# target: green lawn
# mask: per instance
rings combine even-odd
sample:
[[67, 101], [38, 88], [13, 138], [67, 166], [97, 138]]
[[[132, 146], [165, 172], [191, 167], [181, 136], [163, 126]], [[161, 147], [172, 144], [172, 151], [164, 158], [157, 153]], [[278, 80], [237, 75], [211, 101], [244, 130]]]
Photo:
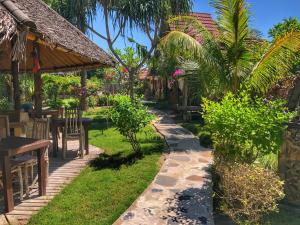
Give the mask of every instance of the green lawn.
[[49, 204], [30, 220], [30, 225], [45, 225], [49, 224], [62, 225], [80, 225], [85, 224], [110, 225], [127, 209], [152, 181], [159, 169], [159, 162], [164, 145], [162, 140], [156, 133], [152, 127], [147, 127], [139, 136], [145, 156], [142, 158], [137, 159], [131, 150], [130, 144], [109, 124], [108, 125], [103, 117], [104, 114], [102, 110], [96, 109], [85, 115], [95, 118], [96, 122], [93, 125], [90, 131], [90, 143], [105, 150], [105, 154], [100, 157], [90, 166], [86, 169], [69, 185], [57, 196]]

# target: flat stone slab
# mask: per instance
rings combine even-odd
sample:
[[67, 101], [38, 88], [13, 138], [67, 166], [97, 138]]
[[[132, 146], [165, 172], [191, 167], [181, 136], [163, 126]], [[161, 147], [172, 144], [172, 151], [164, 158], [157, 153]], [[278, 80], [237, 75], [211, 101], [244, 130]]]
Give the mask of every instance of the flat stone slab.
[[156, 128], [164, 137], [170, 149], [170, 153], [165, 155], [165, 161], [155, 179], [139, 198], [133, 204], [114, 224], [115, 225], [202, 225], [214, 225], [213, 216], [212, 187], [211, 175], [208, 169], [212, 162], [212, 155], [210, 150], [200, 146], [198, 138], [190, 132], [179, 126], [167, 115], [158, 111], [154, 111], [160, 119], [153, 124]]
[[155, 181], [155, 183], [161, 185], [161, 186], [172, 187], [176, 184], [177, 180], [175, 178], [167, 176], [160, 175], [158, 176], [157, 177]]
[[178, 161], [186, 162], [190, 161], [190, 158], [186, 156], [174, 155], [175, 156], [171, 156], [170, 158]]

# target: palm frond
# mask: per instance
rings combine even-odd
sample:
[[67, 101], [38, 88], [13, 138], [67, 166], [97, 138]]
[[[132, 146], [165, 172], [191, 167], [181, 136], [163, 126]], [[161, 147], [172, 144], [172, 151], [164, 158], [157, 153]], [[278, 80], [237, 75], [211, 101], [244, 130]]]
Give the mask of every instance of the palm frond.
[[[175, 28], [179, 29], [172, 31], [162, 38], [160, 46], [165, 49], [171, 49], [175, 47], [184, 50], [191, 52], [194, 56], [194, 60], [208, 64], [215, 68], [219, 66], [220, 59], [222, 59], [222, 52], [216, 37], [213, 36], [199, 20], [192, 16], [176, 16], [168, 20], [168, 23]], [[186, 28], [188, 33], [190, 29], [193, 33], [197, 34], [196, 37], [192, 37], [191, 35], [185, 33], [181, 30], [186, 30]]]
[[250, 33], [248, 25], [249, 16], [248, 15], [248, 11], [244, 0], [213, 0], [212, 3], [215, 8], [216, 8], [218, 16], [218, 24], [220, 27], [221, 33], [221, 37], [220, 37], [223, 49], [224, 49], [224, 55], [228, 64], [229, 70], [228, 79], [230, 80], [232, 92], [238, 91], [241, 82], [243, 78], [248, 70], [249, 66], [249, 52], [246, 46], [246, 40]]
[[192, 51], [195, 55], [196, 56], [202, 52], [203, 46], [195, 39], [189, 35], [184, 33], [184, 32], [179, 31], [175, 30], [170, 32], [161, 39], [159, 47], [162, 49], [169, 49], [174, 47], [175, 46], [181, 48], [183, 49], [181, 50], [187, 50]]
[[264, 93], [279, 79], [284, 76], [290, 71], [297, 61], [297, 54], [300, 50], [300, 32], [290, 32], [281, 38], [276, 41], [271, 45], [269, 49], [264, 55], [261, 60], [257, 63], [253, 69], [251, 74], [250, 85], [257, 91]]

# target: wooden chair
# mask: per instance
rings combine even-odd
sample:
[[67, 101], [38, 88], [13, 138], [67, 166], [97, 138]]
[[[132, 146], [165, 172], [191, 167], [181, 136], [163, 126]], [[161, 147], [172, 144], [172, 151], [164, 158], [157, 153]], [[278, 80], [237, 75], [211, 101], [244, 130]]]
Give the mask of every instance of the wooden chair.
[[12, 135], [22, 137], [24, 137], [26, 134], [27, 123], [29, 122], [29, 115], [27, 112], [23, 112], [16, 110], [17, 111], [13, 110], [9, 111], [2, 111], [1, 110], [0, 115], [7, 115], [9, 119], [10, 130], [11, 129], [13, 130], [13, 134], [10, 135]]
[[62, 141], [62, 156], [64, 160], [66, 157], [67, 145], [67, 141], [70, 140], [74, 140], [78, 139], [79, 141], [79, 154], [82, 159], [84, 155], [84, 131], [82, 123], [82, 111], [81, 111], [77, 109], [66, 109], [65, 112], [65, 125], [63, 130]]
[[[37, 164], [37, 158], [34, 152], [31, 153], [22, 155], [23, 156], [16, 157], [16, 159], [14, 159], [18, 164], [22, 165], [22, 167], [24, 171], [24, 179], [26, 195], [28, 198], [30, 190], [36, 185], [38, 180], [38, 176], [34, 176], [34, 168]], [[37, 118], [33, 120], [32, 130], [30, 138], [42, 140], [47, 139], [45, 140], [49, 139], [49, 120], [47, 119], [37, 119]], [[48, 174], [49, 169], [48, 148], [45, 155], [48, 158], [46, 159], [47, 163], [47, 173], [45, 174]], [[31, 184], [29, 186], [29, 182], [30, 180]], [[29, 176], [28, 174], [29, 171]]]
[[10, 136], [9, 120], [9, 117], [5, 115], [0, 115], [0, 138], [4, 138]]
[[[50, 139], [49, 134], [50, 136], [50, 131], [49, 127], [50, 127], [49, 119], [45, 118], [46, 119], [40, 119], [36, 118], [33, 122], [33, 125], [31, 138], [36, 139], [42, 140], [46, 140]], [[34, 177], [33, 172], [34, 174], [34, 168], [37, 164], [37, 160], [35, 155], [33, 153], [32, 155], [33, 157], [25, 163], [25, 183], [26, 181], [25, 185], [26, 193], [28, 195], [30, 189], [31, 189], [37, 184], [38, 176]], [[49, 151], [49, 147], [46, 151], [46, 153], [47, 169], [46, 173], [48, 177], [49, 169], [49, 157], [48, 159]], [[28, 186], [28, 167], [30, 170], [30, 180], [32, 181], [30, 186]], [[48, 178], [47, 176], [46, 181]]]
[[[19, 184], [20, 188], [20, 192], [19, 192], [21, 202], [23, 199], [23, 195], [24, 191], [23, 182], [22, 165], [17, 163], [15, 163], [12, 159], [12, 167], [11, 172], [12, 178], [16, 178], [17, 176], [17, 181]], [[10, 136], [10, 135], [9, 116], [5, 115], [0, 115], [0, 140], [1, 142], [1, 138], [5, 138]], [[0, 185], [3, 189], [2, 174], [2, 165], [0, 165], [1, 168], [0, 173]]]

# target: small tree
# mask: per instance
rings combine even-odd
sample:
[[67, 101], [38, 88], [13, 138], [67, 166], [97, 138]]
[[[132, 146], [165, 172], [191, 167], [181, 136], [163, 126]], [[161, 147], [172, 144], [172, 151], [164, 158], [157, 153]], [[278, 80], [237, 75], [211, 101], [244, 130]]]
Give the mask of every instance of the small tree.
[[128, 139], [132, 147], [135, 152], [141, 154], [141, 147], [138, 141], [137, 137], [137, 133], [147, 125], [149, 124], [152, 118], [152, 115], [148, 113], [147, 108], [143, 106], [140, 99], [136, 99], [133, 101], [131, 101], [130, 97], [126, 95], [116, 95], [113, 100], [113, 106], [110, 111], [112, 121], [116, 126], [118, 131]]
[[[141, 69], [148, 59], [150, 59], [158, 45], [161, 37], [166, 30], [166, 19], [170, 16], [176, 14], [188, 13], [191, 9], [192, 4], [192, 0], [120, 0], [116, 1], [106, 0], [98, 0], [99, 3], [102, 9], [104, 15], [104, 19], [106, 34], [100, 34], [91, 27], [88, 28], [99, 37], [106, 41], [111, 52], [122, 66], [128, 70], [129, 78], [129, 91], [132, 102], [134, 98], [134, 83], [137, 72]], [[128, 41], [136, 45], [136, 49], [140, 53], [141, 59], [138, 64], [133, 66], [126, 62], [118, 53], [118, 52], [114, 46], [115, 43], [121, 35], [125, 36], [125, 31], [129, 28], [128, 30], [137, 29], [146, 34], [150, 42], [150, 48], [147, 47], [134, 41], [134, 37], [129, 37]], [[113, 37], [109, 24], [113, 24], [115, 29], [117, 29], [116, 35]]]

